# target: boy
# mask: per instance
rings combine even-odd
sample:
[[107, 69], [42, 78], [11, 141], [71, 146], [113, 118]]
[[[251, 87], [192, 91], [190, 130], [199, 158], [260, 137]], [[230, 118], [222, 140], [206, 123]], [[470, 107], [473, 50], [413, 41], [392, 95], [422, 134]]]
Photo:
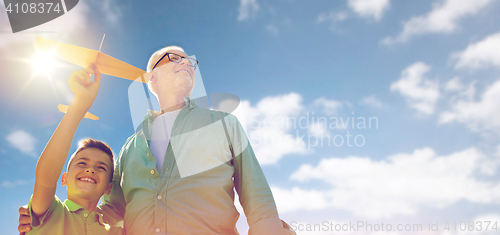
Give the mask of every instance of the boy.
[[[67, 171], [62, 174], [62, 185], [67, 187], [67, 201], [61, 202], [55, 195], [58, 178], [66, 160], [76, 129], [95, 99], [100, 85], [100, 72], [93, 66], [72, 73], [68, 81], [69, 86], [74, 94], [74, 98], [66, 113], [43, 151], [36, 166], [34, 191], [29, 203], [32, 231], [26, 234], [122, 234], [121, 219], [115, 215], [103, 212], [97, 205], [101, 196], [110, 192], [112, 187], [112, 179], [114, 167], [113, 154], [109, 146], [102, 142], [90, 139], [83, 141], [78, 149], [69, 161]], [[95, 74], [94, 82], [89, 81], [91, 74]]]

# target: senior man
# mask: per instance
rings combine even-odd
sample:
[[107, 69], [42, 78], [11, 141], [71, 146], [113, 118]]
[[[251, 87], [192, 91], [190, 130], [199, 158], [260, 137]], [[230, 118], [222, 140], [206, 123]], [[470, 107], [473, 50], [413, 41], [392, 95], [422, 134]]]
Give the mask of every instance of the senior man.
[[190, 97], [195, 84], [195, 68], [199, 62], [187, 56], [182, 48], [175, 46], [169, 46], [155, 52], [150, 58], [147, 68], [150, 79], [148, 86], [160, 103], [161, 112], [149, 111], [137, 132], [127, 139], [117, 159], [112, 192], [102, 199], [104, 210], [113, 210], [124, 217], [124, 230], [128, 234], [238, 234], [235, 226], [239, 216], [234, 204], [234, 188], [238, 194], [250, 228], [249, 234], [294, 234], [289, 229], [285, 229], [278, 215], [271, 191], [242, 127], [234, 115], [214, 111], [197, 106], [196, 101]]

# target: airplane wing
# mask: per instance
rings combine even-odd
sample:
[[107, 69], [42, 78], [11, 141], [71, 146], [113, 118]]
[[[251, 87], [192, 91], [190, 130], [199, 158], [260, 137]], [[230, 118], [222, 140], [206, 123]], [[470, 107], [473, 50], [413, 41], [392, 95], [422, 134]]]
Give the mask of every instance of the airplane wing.
[[[105, 74], [135, 81], [142, 81], [146, 84], [149, 80], [149, 76], [143, 76], [147, 72], [143, 70], [117, 59], [98, 51], [72, 45], [51, 40], [39, 37], [36, 37], [35, 42], [35, 47], [40, 51], [49, 53], [59, 58], [84, 68], [94, 63], [102, 74]], [[138, 79], [141, 75], [143, 79]]]
[[[101, 74], [105, 74], [135, 81], [141, 81], [146, 84], [149, 80], [150, 76], [143, 76], [147, 72], [136, 67], [98, 51], [72, 45], [51, 40], [39, 37], [36, 37], [35, 42], [35, 48], [42, 52], [50, 53], [52, 55], [81, 67], [85, 68], [92, 64], [96, 65]], [[84, 117], [93, 120], [98, 120], [98, 117], [91, 113], [87, 112]], [[67, 112], [68, 106], [60, 104], [58, 106], [59, 111], [65, 113]]]
[[[84, 117], [85, 118], [93, 120], [99, 120], [99, 118], [93, 114], [89, 112], [87, 112]], [[58, 108], [60, 112], [66, 113], [69, 107], [70, 106], [60, 104], [59, 103]]]

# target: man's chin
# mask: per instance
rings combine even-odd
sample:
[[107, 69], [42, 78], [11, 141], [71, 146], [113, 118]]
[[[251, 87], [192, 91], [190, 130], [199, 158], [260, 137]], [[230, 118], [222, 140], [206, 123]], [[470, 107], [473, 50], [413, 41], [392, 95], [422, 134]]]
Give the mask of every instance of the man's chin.
[[[195, 85], [194, 80], [190, 80], [192, 79], [188, 77], [180, 77], [182, 78], [177, 78], [177, 79], [168, 84], [158, 84], [159, 86], [157, 90], [158, 92], [158, 96], [161, 97], [161, 93], [168, 94], [172, 93], [172, 92], [182, 96], [185, 97], [190, 96]], [[159, 87], [163, 87], [163, 89], [161, 88]]]
[[183, 77], [182, 79], [178, 79], [177, 82], [175, 89], [177, 90], [184, 91], [189, 91], [189, 92], [193, 89], [194, 85], [194, 84], [193, 80], [189, 77]]

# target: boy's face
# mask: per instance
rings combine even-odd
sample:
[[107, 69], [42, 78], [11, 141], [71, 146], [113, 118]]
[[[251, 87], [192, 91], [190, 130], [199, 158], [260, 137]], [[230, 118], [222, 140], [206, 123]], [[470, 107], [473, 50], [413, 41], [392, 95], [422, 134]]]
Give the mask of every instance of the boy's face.
[[74, 157], [68, 171], [62, 174], [62, 185], [67, 185], [68, 194], [68, 198], [73, 197], [94, 199], [94, 198], [98, 200], [103, 194], [109, 194], [112, 187], [112, 183], [110, 183], [111, 171], [113, 165], [109, 156], [104, 152], [96, 148], [88, 148], [81, 151]]

